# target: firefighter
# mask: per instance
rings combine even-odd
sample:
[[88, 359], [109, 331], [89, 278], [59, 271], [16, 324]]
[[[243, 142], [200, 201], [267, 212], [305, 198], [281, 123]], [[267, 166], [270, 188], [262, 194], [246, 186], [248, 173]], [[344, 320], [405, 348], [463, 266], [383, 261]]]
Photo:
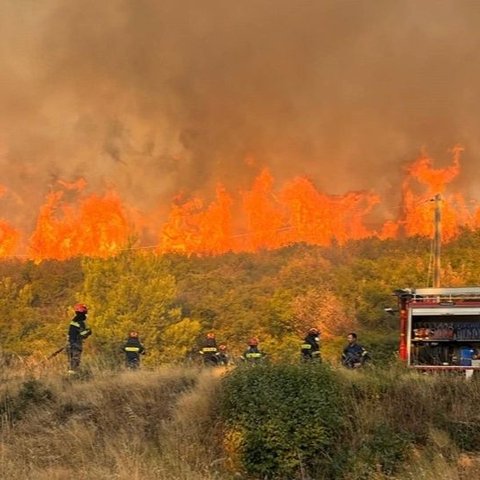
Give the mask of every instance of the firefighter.
[[144, 355], [146, 352], [144, 347], [141, 343], [137, 331], [131, 331], [128, 336], [127, 340], [122, 349], [125, 353], [126, 359], [126, 367], [130, 369], [138, 369], [140, 365], [140, 355]]
[[230, 358], [228, 352], [227, 346], [224, 344], [220, 344], [218, 348], [218, 357], [217, 355], [218, 363], [219, 365], [228, 366], [230, 362]]
[[308, 331], [307, 335], [305, 337], [301, 346], [301, 356], [303, 361], [321, 361], [320, 350], [320, 333], [318, 329], [312, 326]]
[[350, 368], [357, 368], [362, 366], [369, 359], [369, 355], [366, 349], [362, 346], [357, 343], [357, 333], [352, 332], [347, 335], [348, 345], [344, 349], [342, 355], [342, 363], [345, 367]]
[[202, 342], [201, 347], [199, 352], [202, 357], [203, 364], [207, 366], [218, 366], [218, 349], [214, 332], [208, 332], [205, 338]]
[[83, 341], [91, 335], [91, 329], [87, 327], [86, 323], [88, 311], [87, 305], [78, 303], [74, 307], [75, 315], [69, 324], [68, 335], [68, 343], [67, 350], [69, 361], [69, 373], [75, 373], [78, 369], [80, 365], [83, 347]]
[[249, 339], [247, 343], [248, 347], [243, 354], [241, 358], [245, 362], [253, 364], [262, 362], [265, 357], [265, 353], [259, 350], [259, 342], [257, 338], [254, 337]]

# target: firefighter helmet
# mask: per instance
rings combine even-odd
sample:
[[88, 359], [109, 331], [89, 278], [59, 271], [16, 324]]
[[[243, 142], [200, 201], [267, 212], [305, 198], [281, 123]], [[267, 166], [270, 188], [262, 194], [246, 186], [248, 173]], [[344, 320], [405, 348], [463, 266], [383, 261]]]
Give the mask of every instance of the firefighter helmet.
[[79, 304], [75, 304], [74, 309], [75, 312], [78, 313], [88, 313], [88, 309], [86, 305], [85, 304], [77, 303]]
[[314, 327], [313, 327], [311, 328], [310, 328], [308, 332], [311, 334], [319, 335], [318, 334], [320, 333], [318, 329]]
[[207, 333], [206, 337], [209, 339], [213, 339], [215, 338], [215, 334], [212, 332], [208, 332], [210, 333]]
[[219, 345], [219, 350], [224, 351], [228, 350], [227, 349], [227, 346], [224, 344]]
[[258, 346], [259, 341], [258, 340], [257, 338], [253, 337], [248, 340], [248, 346]]
[[129, 337], [132, 338], [138, 338], [138, 332], [136, 331], [130, 331], [129, 333]]

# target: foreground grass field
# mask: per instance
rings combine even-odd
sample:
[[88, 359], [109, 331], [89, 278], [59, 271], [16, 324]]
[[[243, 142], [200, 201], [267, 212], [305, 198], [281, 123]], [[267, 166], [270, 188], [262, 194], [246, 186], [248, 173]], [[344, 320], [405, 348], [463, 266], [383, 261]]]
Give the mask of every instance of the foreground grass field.
[[95, 378], [70, 379], [51, 372], [36, 379], [13, 379], [3, 384], [1, 409], [2, 415], [0, 478], [64, 480], [69, 479], [201, 479], [226, 478], [215, 474], [215, 464], [222, 461], [217, 452], [213, 432], [215, 424], [210, 417], [215, 401], [218, 378], [205, 371], [169, 368], [153, 371], [112, 373], [108, 372], [95, 372]]
[[478, 478], [480, 442], [480, 380], [466, 382], [463, 377], [436, 377], [419, 375], [395, 366], [358, 372], [331, 369], [324, 366], [272, 365], [259, 368], [238, 368], [230, 372], [184, 367], [167, 367], [136, 372], [113, 372], [94, 367], [73, 379], [54, 369], [16, 370], [3, 368], [0, 395], [1, 432], [0, 439], [0, 479], [62, 480], [125, 479], [159, 480], [304, 479], [382, 480], [433, 479], [458, 480]]

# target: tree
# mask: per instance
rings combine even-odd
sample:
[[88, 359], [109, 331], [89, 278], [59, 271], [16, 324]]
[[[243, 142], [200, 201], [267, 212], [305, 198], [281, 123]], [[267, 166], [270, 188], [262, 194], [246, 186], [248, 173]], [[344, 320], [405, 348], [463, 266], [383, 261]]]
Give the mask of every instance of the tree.
[[293, 307], [295, 326], [299, 334], [304, 334], [310, 327], [315, 327], [320, 329], [322, 337], [331, 337], [341, 335], [345, 335], [345, 333], [354, 329], [356, 325], [355, 319], [335, 293], [329, 290], [320, 290], [312, 288], [308, 290], [305, 294], [298, 296], [293, 302]]
[[176, 295], [176, 283], [174, 277], [169, 274], [166, 262], [159, 256], [128, 251], [118, 256], [107, 259], [85, 259], [83, 265], [85, 280], [83, 292], [80, 298], [89, 305], [89, 322], [94, 330], [92, 341], [97, 348], [101, 347], [103, 351], [112, 355], [119, 351], [120, 345], [130, 330], [137, 330], [144, 344], [149, 351], [148, 362], [152, 363], [160, 358], [162, 348], [161, 337], [164, 330], [170, 325], [180, 321], [181, 311], [174, 306]]

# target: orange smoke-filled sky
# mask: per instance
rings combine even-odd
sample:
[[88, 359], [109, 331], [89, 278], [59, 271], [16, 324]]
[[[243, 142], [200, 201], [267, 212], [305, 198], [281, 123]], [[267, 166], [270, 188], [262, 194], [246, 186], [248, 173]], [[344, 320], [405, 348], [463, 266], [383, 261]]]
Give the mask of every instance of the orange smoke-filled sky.
[[465, 195], [473, 198], [480, 179], [475, 167], [479, 155], [480, 3], [463, 0], [244, 0], [106, 0], [0, 0], [0, 184], [7, 189], [0, 199], [0, 217], [23, 229], [32, 230], [45, 196], [61, 182], [74, 182], [84, 177], [89, 193], [102, 192], [113, 187], [128, 205], [148, 213], [164, 205], [167, 213], [171, 198], [180, 191], [213, 196], [218, 180], [231, 189], [246, 189], [265, 166], [279, 181], [306, 174], [327, 195], [359, 190], [373, 191], [383, 199], [378, 209], [385, 218], [396, 217], [406, 164], [416, 158], [423, 146], [441, 168], [452, 161], [448, 149], [458, 143], [466, 147], [462, 159], [462, 175], [454, 180]]

